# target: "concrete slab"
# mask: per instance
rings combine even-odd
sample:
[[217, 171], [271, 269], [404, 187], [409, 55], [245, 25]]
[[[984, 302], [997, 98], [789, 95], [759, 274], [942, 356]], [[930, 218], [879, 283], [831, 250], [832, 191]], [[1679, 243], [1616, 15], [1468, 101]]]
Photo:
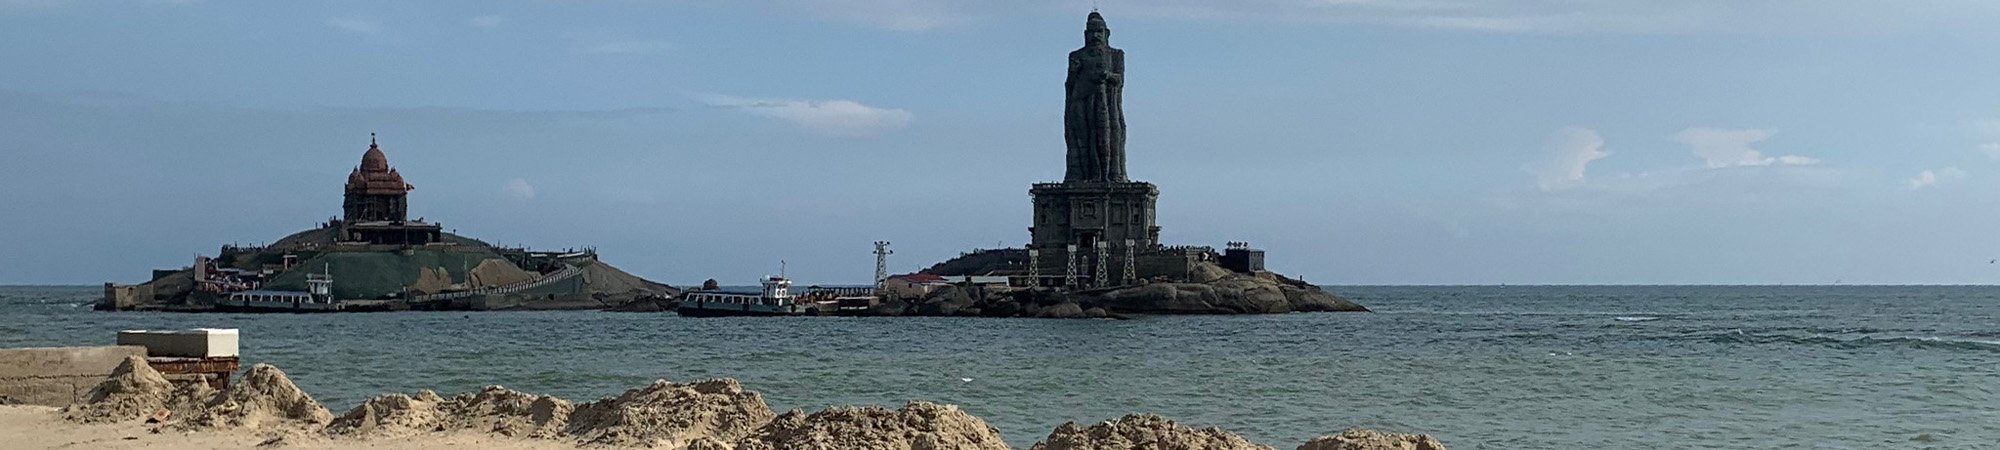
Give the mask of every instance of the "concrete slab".
[[189, 357], [200, 358], [223, 357], [237, 357], [239, 348], [239, 331], [235, 329], [220, 329], [198, 328], [200, 329], [163, 331], [157, 330], [125, 330], [118, 332], [117, 341], [118, 345], [136, 345], [145, 347], [149, 355], [155, 357]]

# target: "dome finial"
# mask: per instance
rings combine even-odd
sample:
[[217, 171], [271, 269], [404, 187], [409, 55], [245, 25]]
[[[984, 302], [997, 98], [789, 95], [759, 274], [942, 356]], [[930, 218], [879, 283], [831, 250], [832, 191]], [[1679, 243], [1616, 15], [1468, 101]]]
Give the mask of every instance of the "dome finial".
[[370, 133], [371, 137], [371, 148], [376, 148], [377, 146], [376, 137], [376, 133], [372, 132]]

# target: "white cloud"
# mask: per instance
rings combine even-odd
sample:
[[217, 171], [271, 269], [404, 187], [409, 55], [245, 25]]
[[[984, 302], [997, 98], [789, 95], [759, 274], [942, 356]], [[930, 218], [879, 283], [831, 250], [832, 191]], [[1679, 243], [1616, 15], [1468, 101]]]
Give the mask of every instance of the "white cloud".
[[913, 114], [905, 110], [873, 107], [847, 100], [835, 100], [813, 101], [782, 99], [757, 99], [722, 96], [712, 96], [707, 99], [707, 103], [712, 106], [741, 110], [755, 114], [789, 121], [812, 133], [824, 136], [856, 138], [871, 136], [904, 128], [914, 119]]
[[1993, 160], [2000, 161], [2000, 119], [1988, 119], [1975, 122], [1974, 126], [1984, 142], [1979, 146], [1979, 150]]
[[501, 190], [502, 194], [509, 198], [519, 200], [533, 199], [536, 195], [535, 188], [522, 178], [514, 178], [507, 181]]
[[1546, 147], [1547, 157], [1543, 160], [1524, 165], [1522, 169], [1536, 176], [1538, 189], [1547, 192], [1567, 188], [1583, 182], [1588, 164], [1610, 154], [1602, 150], [1605, 141], [1595, 130], [1577, 127], [1569, 127], [1558, 131], [1551, 136]]
[[380, 23], [372, 20], [348, 17], [335, 17], [327, 20], [326, 24], [338, 29], [355, 34], [374, 37], [382, 35], [385, 31]]
[[1918, 190], [1931, 187], [1935, 187], [1965, 179], [1969, 174], [1965, 171], [1952, 166], [1934, 171], [1926, 169], [1907, 182], [1911, 190]]
[[1776, 130], [1752, 129], [1733, 130], [1697, 127], [1685, 130], [1675, 135], [1675, 140], [1689, 146], [1694, 153], [1703, 159], [1709, 168], [1721, 168], [1747, 166], [1788, 165], [1813, 165], [1821, 163], [1816, 159], [1802, 156], [1790, 155], [1769, 158], [1750, 146], [1775, 136]]
[[659, 40], [622, 40], [616, 41], [603, 42], [587, 46], [583, 51], [587, 53], [605, 54], [650, 55], [665, 54], [674, 51], [678, 46], [670, 42]]
[[1790, 207], [1800, 205], [1840, 205], [1847, 182], [1844, 171], [1824, 166], [1767, 166], [1744, 168], [1740, 170], [1721, 170], [1689, 165], [1634, 173], [1599, 174], [1570, 188], [1547, 192], [1514, 192], [1496, 199], [1496, 205], [1506, 209], [1521, 209], [1548, 212], [1685, 211], [1697, 209]]
[[1822, 165], [1816, 159], [1793, 155], [1768, 157], [1750, 146], [1776, 134], [1769, 130], [1727, 130], [1697, 127], [1678, 134], [1675, 139], [1689, 145], [1704, 163], [1634, 172], [1587, 174], [1590, 162], [1607, 157], [1602, 137], [1593, 130], [1573, 127], [1561, 130], [1551, 137], [1546, 158], [1522, 167], [1536, 177], [1539, 192], [1518, 192], [1500, 200], [1502, 208], [1528, 208], [1557, 211], [1656, 209], [1669, 210], [1698, 207], [1757, 207], [1822, 202], [1846, 185], [1844, 171]]
[[497, 28], [505, 22], [505, 18], [498, 15], [483, 15], [474, 17], [467, 21], [470, 26], [481, 28]]

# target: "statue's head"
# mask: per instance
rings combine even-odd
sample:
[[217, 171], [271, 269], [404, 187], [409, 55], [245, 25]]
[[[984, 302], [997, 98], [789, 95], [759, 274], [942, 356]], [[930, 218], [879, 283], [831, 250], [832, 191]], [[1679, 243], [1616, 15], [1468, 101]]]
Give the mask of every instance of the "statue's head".
[[1108, 45], [1108, 39], [1110, 32], [1109, 28], [1102, 16], [1098, 13], [1093, 11], [1088, 17], [1085, 33], [1085, 44], [1088, 46], [1099, 46]]

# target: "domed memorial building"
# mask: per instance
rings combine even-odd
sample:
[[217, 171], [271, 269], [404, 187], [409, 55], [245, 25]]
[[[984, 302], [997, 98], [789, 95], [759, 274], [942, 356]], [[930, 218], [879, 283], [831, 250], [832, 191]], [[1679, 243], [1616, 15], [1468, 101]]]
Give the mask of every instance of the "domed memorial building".
[[372, 135], [370, 147], [364, 154], [360, 165], [351, 172], [346, 183], [343, 206], [344, 213], [339, 234], [344, 241], [389, 245], [423, 245], [441, 241], [441, 226], [408, 220], [407, 192], [413, 189], [390, 164]]
[[615, 308], [634, 301], [671, 297], [678, 290], [625, 273], [599, 260], [593, 248], [550, 251], [496, 247], [478, 240], [444, 232], [442, 225], [409, 218], [409, 184], [371, 134], [370, 145], [345, 180], [341, 215], [313, 229], [295, 233], [263, 246], [224, 245], [214, 257], [200, 256], [186, 268], [154, 271], [151, 281], [131, 286], [108, 283], [99, 308], [115, 310], [144, 309], [188, 311], [233, 310], [332, 311], [420, 309], [446, 310]]

